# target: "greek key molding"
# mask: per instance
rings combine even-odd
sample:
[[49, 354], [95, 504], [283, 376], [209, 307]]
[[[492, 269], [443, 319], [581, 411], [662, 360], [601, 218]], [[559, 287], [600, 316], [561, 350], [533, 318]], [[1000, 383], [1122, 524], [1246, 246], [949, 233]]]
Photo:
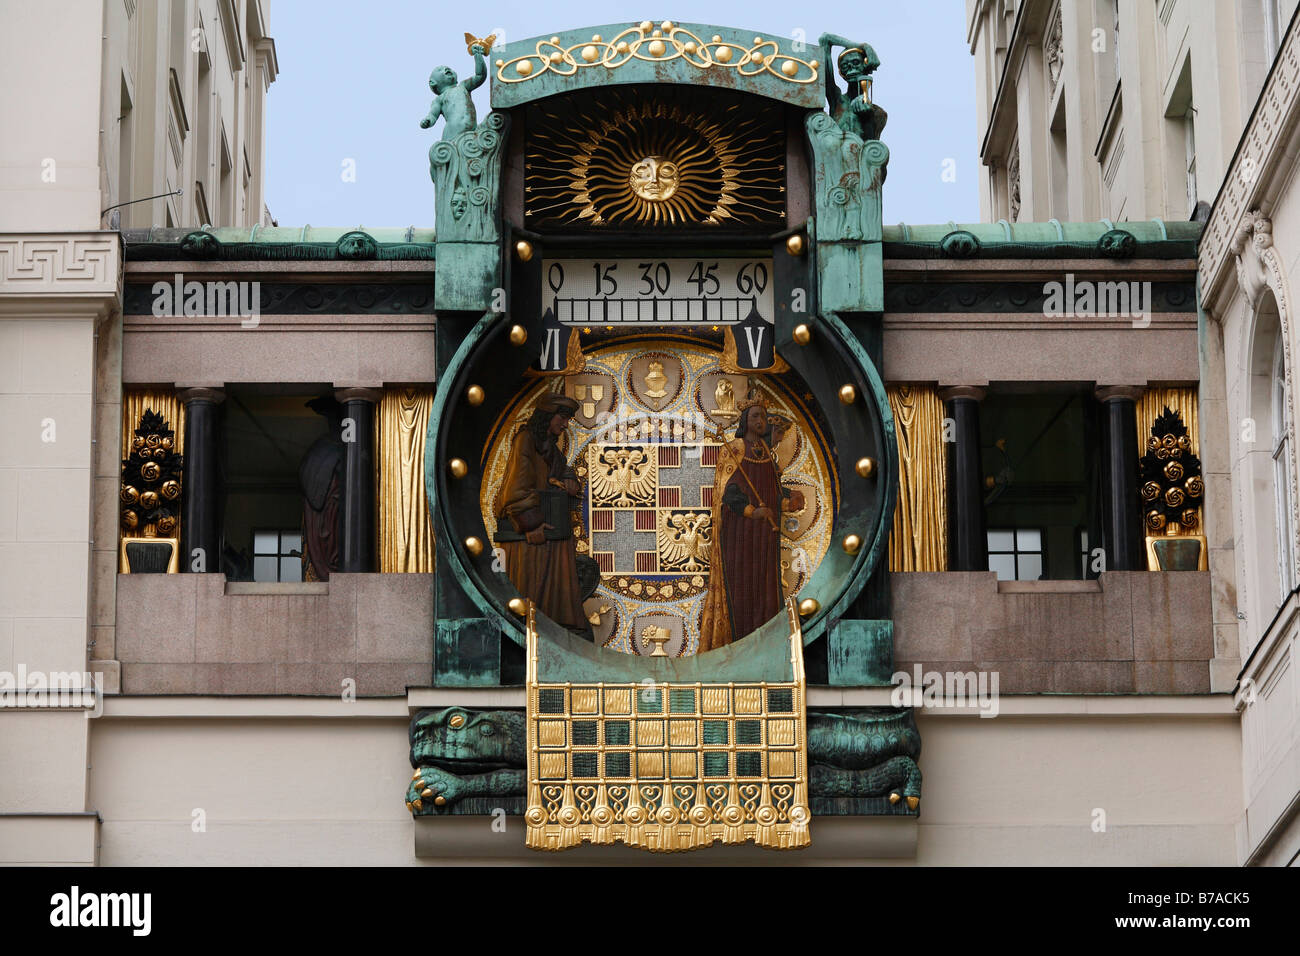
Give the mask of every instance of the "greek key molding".
[[1279, 154], [1280, 141], [1288, 126], [1287, 120], [1295, 113], [1300, 85], [1300, 34], [1294, 25], [1285, 38], [1277, 60], [1262, 92], [1257, 110], [1245, 132], [1242, 143], [1227, 172], [1211, 217], [1202, 235], [1198, 256], [1200, 272], [1205, 279], [1205, 303], [1213, 305], [1228, 276], [1229, 259], [1238, 230], [1244, 225], [1248, 211], [1258, 206], [1261, 192], [1273, 176], [1288, 173], [1290, 167], [1286, 157]]
[[119, 237], [114, 233], [87, 233], [31, 236], [0, 236], [0, 296], [41, 296], [116, 297], [121, 291], [123, 265]]

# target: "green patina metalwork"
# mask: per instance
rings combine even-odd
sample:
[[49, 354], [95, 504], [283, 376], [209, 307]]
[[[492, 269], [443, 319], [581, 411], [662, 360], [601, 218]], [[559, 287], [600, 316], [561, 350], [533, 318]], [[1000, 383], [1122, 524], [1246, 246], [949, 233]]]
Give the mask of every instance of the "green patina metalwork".
[[[667, 84], [727, 88], [810, 109], [820, 109], [823, 104], [823, 75], [828, 66], [820, 61], [815, 71], [810, 64], [820, 56], [817, 46], [756, 31], [696, 23], [647, 23], [637, 24], [625, 22], [577, 29], [513, 42], [493, 51], [491, 103], [495, 109], [514, 107], [557, 94], [610, 85]], [[725, 62], [717, 55], [723, 46], [731, 50]], [[664, 46], [661, 54], [651, 47], [657, 41]], [[763, 55], [763, 63], [755, 62], [750, 53]], [[618, 43], [628, 43], [626, 51], [619, 52]], [[519, 64], [526, 62], [526, 74], [520, 73]]]
[[[292, 261], [333, 260], [352, 261], [435, 260], [436, 252], [432, 231], [413, 229], [386, 229], [373, 231], [332, 229], [314, 231], [308, 227], [297, 229], [270, 229], [260, 232], [241, 229], [129, 231], [123, 234], [126, 259], [133, 261]], [[311, 240], [290, 240], [289, 235], [298, 235], [313, 232]]]
[[[516, 710], [477, 711], [459, 707], [420, 710], [409, 725], [410, 763], [418, 773], [409, 784], [405, 800], [415, 816], [443, 813], [489, 813], [498, 808], [519, 814], [526, 791], [526, 737], [524, 713]], [[440, 796], [445, 802], [440, 807], [436, 802]], [[502, 798], [514, 798], [505, 804]]]
[[[405, 798], [415, 816], [454, 814], [522, 813], [526, 784], [526, 732], [524, 712], [517, 710], [478, 710], [454, 707], [420, 710], [411, 720], [409, 731], [411, 765], [417, 774], [408, 786]], [[808, 713], [808, 753], [810, 792], [815, 812], [826, 814], [856, 813], [871, 814], [915, 813], [923, 779], [917, 763], [922, 746], [911, 709], [864, 708]]]
[[479, 125], [470, 93], [486, 78], [486, 66], [481, 43], [471, 46], [475, 61], [475, 75], [460, 83], [450, 66], [435, 67], [428, 82], [436, 96], [420, 126], [431, 129], [441, 117], [445, 123], [442, 138], [429, 149], [430, 176], [435, 188], [435, 221], [438, 229], [437, 244], [443, 277], [435, 286], [435, 308], [445, 311], [482, 311], [492, 303], [493, 291], [501, 286], [501, 223], [500, 218], [501, 158], [508, 136], [509, 116], [494, 111]]
[[[809, 781], [814, 813], [916, 813], [921, 793], [922, 774], [917, 763], [921, 750], [921, 741], [912, 710], [886, 708], [865, 708], [808, 714], [808, 745]], [[864, 798], [889, 797], [889, 803], [864, 800]]]
[[1098, 222], [1064, 223], [1058, 221], [1009, 223], [1004, 220], [997, 223], [912, 225], [901, 223], [883, 228], [884, 255], [888, 258], [917, 258], [994, 259], [1017, 258], [1060, 259], [1064, 258], [1163, 259], [1194, 258], [1203, 226], [1196, 222], [1165, 222], [1157, 219], [1148, 221], [1126, 221], [1117, 225], [1106, 219]]

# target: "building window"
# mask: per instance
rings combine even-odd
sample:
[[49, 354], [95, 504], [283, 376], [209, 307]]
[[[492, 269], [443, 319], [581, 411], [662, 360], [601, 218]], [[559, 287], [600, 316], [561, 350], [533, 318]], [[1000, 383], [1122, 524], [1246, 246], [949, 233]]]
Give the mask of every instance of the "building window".
[[1194, 216], [1198, 199], [1198, 194], [1196, 172], [1196, 150], [1194, 124], [1194, 110], [1189, 106], [1184, 118], [1184, 130], [1186, 173], [1186, 195], [1188, 214], [1189, 219]]
[[1094, 577], [1084, 556], [1089, 543], [1098, 541], [1100, 507], [1098, 403], [1087, 390], [1074, 386], [1036, 387], [993, 385], [980, 406], [980, 436], [984, 499], [984, 525], [988, 532], [989, 569], [997, 573], [1000, 580], [1076, 580]]
[[998, 580], [1018, 580], [1027, 581], [1038, 580], [1042, 577], [1044, 565], [1043, 544], [1043, 530], [1039, 528], [993, 529], [987, 532], [989, 569], [997, 574]]
[[298, 529], [286, 530], [255, 530], [253, 537], [254, 548], [253, 557], [253, 580], [260, 582], [299, 582], [303, 580], [302, 570], [301, 535]]
[[1276, 525], [1278, 537], [1278, 568], [1281, 599], [1285, 599], [1295, 585], [1294, 563], [1291, 544], [1293, 536], [1291, 517], [1292, 512], [1291, 485], [1289, 478], [1290, 438], [1290, 418], [1286, 389], [1282, 341], [1279, 334], [1275, 348], [1271, 394], [1272, 418], [1272, 437], [1271, 450], [1275, 503]]

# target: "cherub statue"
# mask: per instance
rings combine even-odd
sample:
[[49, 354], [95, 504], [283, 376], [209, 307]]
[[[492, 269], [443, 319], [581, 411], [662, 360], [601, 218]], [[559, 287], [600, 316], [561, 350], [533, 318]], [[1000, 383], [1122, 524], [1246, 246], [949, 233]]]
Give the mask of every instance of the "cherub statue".
[[[855, 43], [841, 36], [825, 33], [819, 39], [823, 63], [828, 67], [825, 72], [829, 112], [843, 131], [859, 136], [863, 141], [879, 139], [887, 118], [886, 112], [870, 100], [871, 75], [880, 65], [879, 58], [871, 46], [865, 43]], [[846, 92], [841, 93], [829, 68], [832, 46], [844, 47], [837, 60], [838, 72], [848, 85]]]
[[452, 140], [462, 133], [476, 128], [477, 116], [470, 93], [485, 81], [487, 73], [485, 55], [495, 37], [478, 40], [467, 34], [468, 49], [475, 59], [475, 71], [474, 76], [459, 83], [457, 73], [447, 65], [437, 66], [430, 75], [429, 82], [430, 89], [436, 94], [427, 115], [420, 123], [421, 128], [431, 128], [441, 116], [445, 121], [442, 141]]

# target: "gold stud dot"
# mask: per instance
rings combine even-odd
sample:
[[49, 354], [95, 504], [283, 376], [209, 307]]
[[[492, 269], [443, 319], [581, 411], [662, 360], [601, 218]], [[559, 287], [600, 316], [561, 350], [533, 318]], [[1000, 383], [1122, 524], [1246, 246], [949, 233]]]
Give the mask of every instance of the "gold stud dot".
[[550, 39], [550, 43], [553, 45], [558, 45], [561, 39], [557, 36], [552, 36]]
[[504, 59], [498, 59], [495, 61], [495, 65], [498, 69], [504, 66]]
[[850, 384], [846, 384], [840, 388], [838, 393], [840, 401], [846, 405], [853, 404], [856, 399], [856, 389]]
[[475, 385], [471, 385], [466, 392], [466, 398], [469, 404], [473, 406], [477, 406], [482, 404], [485, 398], [485, 393], [481, 386]]
[[518, 74], [525, 77], [530, 75], [533, 71], [533, 65], [531, 60], [525, 59], [520, 61], [516, 65], [516, 70]]
[[596, 34], [592, 36], [593, 42], [603, 42], [601, 34]]
[[425, 798], [433, 796], [433, 791], [429, 788], [425, 788], [420, 795], [423, 798]]
[[522, 325], [516, 324], [511, 327], [509, 334], [509, 340], [513, 346], [520, 346], [526, 343], [528, 337], [526, 329]]
[[665, 20], [661, 25], [661, 29], [666, 33], [672, 31], [675, 25], [672, 20]]
[[468, 470], [467, 464], [463, 459], [457, 458], [453, 458], [449, 463], [449, 468], [450, 472], [454, 478], [459, 479], [464, 478]]
[[434, 802], [435, 806], [445, 806], [447, 802], [446, 797], [439, 795], [434, 798]]
[[558, 51], [554, 51], [549, 55], [549, 59], [551, 63], [557, 64], [561, 62], [563, 58], [562, 54]]
[[861, 541], [860, 537], [854, 534], [850, 534], [843, 539], [842, 546], [844, 551], [851, 555], [858, 553], [861, 546]]
[[465, 539], [464, 544], [466, 551], [473, 556], [477, 556], [481, 554], [483, 550], [483, 543], [479, 538], [471, 536]]
[[423, 809], [423, 804], [421, 799], [416, 799], [412, 804], [415, 810], [419, 811]]
[[620, 41], [616, 46], [616, 51], [621, 54], [625, 54], [630, 50], [629, 44], [625, 41]]
[[508, 602], [507, 606], [510, 611], [518, 616], [523, 616], [526, 611], [526, 602], [521, 598], [513, 598]]
[[582, 48], [581, 52], [581, 56], [584, 61], [589, 63], [595, 61], [598, 56], [597, 48], [593, 45], [587, 45]]
[[666, 51], [666, 47], [662, 40], [655, 39], [648, 45], [648, 49], [651, 55], [658, 57], [663, 55]]
[[786, 59], [781, 66], [781, 72], [785, 75], [789, 77], [795, 76], [798, 70], [797, 64], [794, 61]]
[[722, 63], [729, 63], [733, 56], [733, 52], [731, 47], [727, 46], [721, 46], [715, 54], [715, 58]]
[[876, 464], [873, 458], [867, 457], [863, 457], [856, 462], [855, 469], [857, 474], [863, 478], [869, 478], [874, 475], [876, 468]]
[[530, 261], [534, 253], [534, 249], [531, 243], [525, 240], [521, 240], [516, 243], [515, 248], [516, 254], [520, 261], [525, 262]]
[[465, 721], [464, 714], [458, 713], [452, 715], [449, 721], [449, 726], [453, 728], [459, 728], [464, 725]]
[[816, 614], [820, 609], [820, 604], [816, 599], [808, 598], [800, 602], [798, 606], [798, 610], [801, 617], [809, 617]]
[[793, 329], [792, 337], [795, 342], [801, 346], [806, 345], [811, 341], [812, 336], [810, 327], [806, 324], [800, 324]]
[[803, 253], [805, 246], [804, 237], [799, 234], [795, 234], [788, 237], [786, 241], [786, 247], [789, 254], [793, 256], [798, 256]]
[[684, 46], [684, 51], [689, 54], [695, 54], [698, 48], [696, 44], [692, 41], [688, 41]]
[[652, 23], [647, 20], [640, 22], [639, 27], [640, 31], [644, 33], [649, 32], [652, 28]]

